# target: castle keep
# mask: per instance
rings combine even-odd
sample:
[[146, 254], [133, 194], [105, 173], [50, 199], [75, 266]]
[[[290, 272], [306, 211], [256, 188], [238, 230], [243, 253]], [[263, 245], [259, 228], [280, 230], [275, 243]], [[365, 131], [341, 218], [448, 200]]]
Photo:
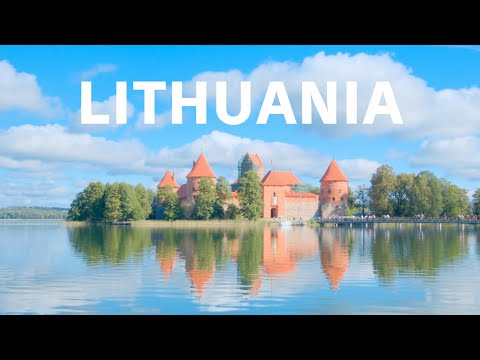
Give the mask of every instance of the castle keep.
[[[238, 199], [239, 179], [248, 171], [253, 170], [257, 172], [262, 185], [263, 213], [263, 218], [285, 218], [308, 219], [319, 216], [326, 217], [343, 216], [347, 207], [348, 191], [348, 181], [336, 161], [333, 159], [320, 181], [320, 190], [319, 194], [302, 190], [302, 182], [290, 171], [270, 170], [263, 176], [264, 169], [263, 164], [258, 154], [247, 153], [238, 163], [238, 178], [232, 185], [232, 192], [233, 198], [231, 202], [238, 205]], [[192, 168], [187, 177], [187, 182], [179, 187], [173, 174], [168, 169], [157, 187], [171, 186], [178, 195], [181, 203], [184, 207], [189, 208], [193, 206], [198, 189], [200, 178], [211, 178], [216, 184], [216, 176], [204, 154], [200, 154], [197, 160], [193, 162]]]

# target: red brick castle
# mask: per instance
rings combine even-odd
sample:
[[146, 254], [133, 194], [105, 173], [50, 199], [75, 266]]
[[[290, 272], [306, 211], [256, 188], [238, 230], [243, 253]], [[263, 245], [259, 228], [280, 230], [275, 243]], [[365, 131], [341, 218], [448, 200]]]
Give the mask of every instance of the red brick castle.
[[[238, 205], [238, 194], [239, 180], [248, 170], [255, 170], [261, 179], [263, 204], [264, 203], [263, 218], [276, 218], [281, 217], [309, 219], [318, 216], [327, 217], [340, 216], [344, 215], [347, 206], [348, 192], [348, 181], [335, 160], [332, 161], [320, 181], [320, 194], [309, 192], [301, 191], [301, 181], [290, 171], [271, 170], [263, 177], [263, 164], [258, 154], [247, 153], [238, 163], [238, 179], [232, 184], [233, 196], [232, 202]], [[180, 186], [176, 183], [174, 174], [167, 170], [164, 176], [157, 186], [159, 188], [170, 186], [176, 191], [183, 206], [188, 208], [193, 206], [198, 189], [198, 185], [201, 178], [210, 178], [216, 183], [216, 176], [203, 153], [199, 155], [198, 160], [193, 162], [193, 166], [187, 177], [187, 182]]]

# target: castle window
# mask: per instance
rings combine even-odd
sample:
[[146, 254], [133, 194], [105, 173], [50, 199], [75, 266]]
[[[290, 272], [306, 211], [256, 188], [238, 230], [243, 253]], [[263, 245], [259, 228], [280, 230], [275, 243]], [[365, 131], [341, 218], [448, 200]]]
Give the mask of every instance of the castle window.
[[335, 197], [333, 197], [333, 201], [335, 201]]
[[274, 191], [271, 201], [271, 205], [275, 205], [279, 204], [277, 202], [277, 197], [275, 192]]
[[329, 189], [328, 191], [329, 195], [331, 193], [331, 189]]

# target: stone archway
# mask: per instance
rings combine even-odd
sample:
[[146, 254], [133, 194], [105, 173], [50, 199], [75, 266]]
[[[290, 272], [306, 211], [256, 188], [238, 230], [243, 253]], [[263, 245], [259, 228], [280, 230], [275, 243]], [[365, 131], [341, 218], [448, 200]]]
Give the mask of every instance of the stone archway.
[[272, 207], [271, 210], [271, 218], [277, 218], [278, 216], [278, 208], [276, 207]]

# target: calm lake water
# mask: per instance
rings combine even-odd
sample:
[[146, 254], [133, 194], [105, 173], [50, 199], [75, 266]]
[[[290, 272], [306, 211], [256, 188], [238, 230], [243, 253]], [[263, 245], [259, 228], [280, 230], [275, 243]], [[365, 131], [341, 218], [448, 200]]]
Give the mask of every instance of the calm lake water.
[[13, 223], [0, 222], [0, 313], [23, 314], [437, 314], [480, 314], [480, 257], [479, 228], [474, 226], [440, 225], [399, 225], [385, 224], [370, 228], [320, 228], [292, 227], [287, 229], [274, 227], [209, 229], [163, 229], [100, 227], [67, 227], [60, 223], [19, 222]]

